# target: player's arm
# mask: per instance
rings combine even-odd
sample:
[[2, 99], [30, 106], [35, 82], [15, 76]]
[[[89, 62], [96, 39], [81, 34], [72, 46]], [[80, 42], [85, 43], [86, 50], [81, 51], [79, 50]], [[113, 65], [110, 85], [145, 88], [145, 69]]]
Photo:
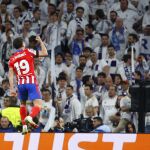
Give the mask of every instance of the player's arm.
[[14, 89], [14, 79], [13, 81], [14, 77], [14, 73], [13, 68], [10, 67], [9, 70], [9, 76], [10, 90], [10, 94], [11, 96], [15, 96], [16, 94], [15, 90]]
[[48, 55], [47, 51], [47, 47], [46, 49], [45, 45], [41, 39], [40, 36], [37, 36], [36, 39], [40, 44], [41, 48], [41, 51], [39, 51], [39, 57], [43, 56], [47, 56]]

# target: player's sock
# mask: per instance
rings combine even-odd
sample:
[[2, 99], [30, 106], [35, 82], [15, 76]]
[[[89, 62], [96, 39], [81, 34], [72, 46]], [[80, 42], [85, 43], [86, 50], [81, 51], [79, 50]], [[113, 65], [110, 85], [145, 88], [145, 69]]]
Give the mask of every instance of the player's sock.
[[26, 124], [24, 120], [26, 118], [27, 114], [27, 112], [26, 105], [21, 105], [20, 108], [20, 114], [23, 126], [24, 125]]
[[33, 118], [38, 115], [41, 109], [39, 109], [41, 108], [37, 106], [33, 106], [31, 112], [29, 116], [31, 116]]

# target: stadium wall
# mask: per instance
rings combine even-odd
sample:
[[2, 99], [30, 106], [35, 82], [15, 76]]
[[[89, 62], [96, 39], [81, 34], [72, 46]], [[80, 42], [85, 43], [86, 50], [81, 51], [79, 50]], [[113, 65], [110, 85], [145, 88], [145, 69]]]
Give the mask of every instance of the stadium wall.
[[0, 136], [0, 150], [101, 150], [134, 150], [132, 149], [139, 150], [150, 150], [150, 134], [100, 134], [86, 133], [88, 134], [82, 133], [73, 134], [69, 133], [57, 133], [53, 134], [45, 133], [32, 133], [25, 135], [20, 134], [22, 133], [1, 133]]

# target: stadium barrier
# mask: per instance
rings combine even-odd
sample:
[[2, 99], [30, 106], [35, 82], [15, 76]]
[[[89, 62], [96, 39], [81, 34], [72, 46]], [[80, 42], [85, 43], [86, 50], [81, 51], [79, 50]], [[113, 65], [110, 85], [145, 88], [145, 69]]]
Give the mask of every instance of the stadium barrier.
[[78, 133], [74, 134], [70, 133], [57, 133], [53, 134], [45, 133], [32, 133], [25, 135], [20, 134], [22, 133], [1, 133], [0, 136], [0, 150], [101, 150], [134, 150], [132, 149], [139, 150], [150, 150], [150, 134], [107, 134], [87, 133], [88, 134], [82, 133]]

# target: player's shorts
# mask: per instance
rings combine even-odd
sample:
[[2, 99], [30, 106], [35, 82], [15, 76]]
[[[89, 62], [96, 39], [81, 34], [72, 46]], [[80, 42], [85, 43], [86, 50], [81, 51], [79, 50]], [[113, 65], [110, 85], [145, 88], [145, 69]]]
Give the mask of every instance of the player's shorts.
[[32, 100], [30, 101], [32, 101], [36, 99], [41, 99], [42, 98], [41, 93], [38, 86], [35, 84], [21, 84], [19, 85], [18, 86], [18, 94], [20, 101]]

